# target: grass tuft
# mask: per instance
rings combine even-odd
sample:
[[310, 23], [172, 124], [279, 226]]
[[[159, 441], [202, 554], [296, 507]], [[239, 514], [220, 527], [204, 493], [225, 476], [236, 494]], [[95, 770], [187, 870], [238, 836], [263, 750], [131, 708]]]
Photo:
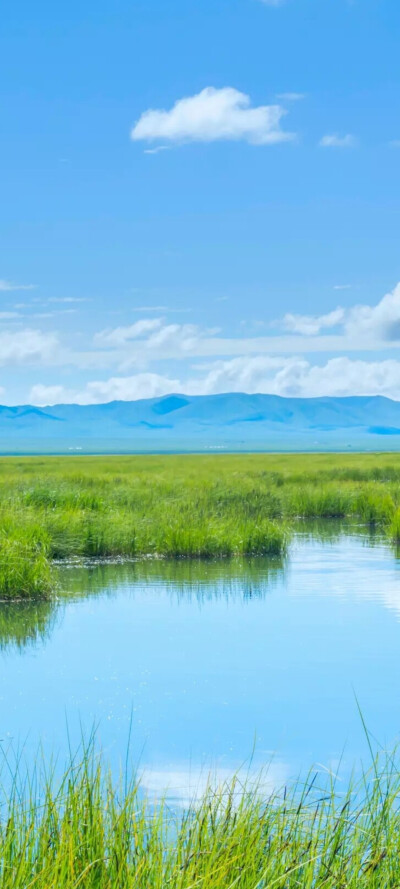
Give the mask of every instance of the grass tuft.
[[33, 526], [22, 530], [15, 528], [1, 529], [0, 534], [0, 599], [18, 599], [45, 598], [50, 595], [52, 588], [52, 569], [48, 558], [49, 544], [46, 533], [40, 528]]
[[147, 802], [139, 781], [122, 779], [116, 785], [102, 762], [89, 749], [81, 762], [73, 761], [60, 781], [36, 763], [32, 774], [24, 775], [20, 763], [9, 796], [4, 801], [0, 826], [0, 889], [128, 889], [195, 889], [323, 889], [394, 889], [400, 885], [399, 835], [400, 831], [399, 795], [400, 779], [392, 755], [376, 761], [359, 783], [338, 794], [334, 782], [319, 788], [316, 778], [269, 795], [264, 780], [244, 782], [237, 777], [220, 787], [211, 784], [202, 799], [180, 813], [161, 801], [159, 805]]

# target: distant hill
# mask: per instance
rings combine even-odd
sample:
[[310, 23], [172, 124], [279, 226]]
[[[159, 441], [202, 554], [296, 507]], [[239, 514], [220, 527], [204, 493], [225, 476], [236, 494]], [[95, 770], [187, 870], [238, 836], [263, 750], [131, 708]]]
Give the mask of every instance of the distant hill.
[[127, 402], [121, 401], [92, 405], [63, 404], [41, 408], [28, 405], [12, 407], [0, 406], [0, 453], [61, 453], [75, 451], [91, 453], [115, 453], [230, 450], [235, 451], [289, 450], [400, 449], [400, 403], [380, 396], [360, 397], [285, 398], [272, 395], [249, 395], [238, 392], [210, 396], [188, 396], [173, 394], [164, 397]]

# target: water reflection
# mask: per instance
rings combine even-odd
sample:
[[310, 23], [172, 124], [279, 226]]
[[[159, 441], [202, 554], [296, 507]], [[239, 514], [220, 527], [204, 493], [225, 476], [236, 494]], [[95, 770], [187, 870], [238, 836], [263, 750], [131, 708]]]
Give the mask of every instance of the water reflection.
[[112, 597], [124, 592], [134, 596], [136, 591], [148, 586], [158, 590], [167, 589], [170, 599], [195, 601], [199, 604], [216, 599], [249, 601], [253, 599], [261, 599], [276, 585], [285, 568], [285, 560], [271, 559], [223, 560], [219, 562], [151, 560], [107, 563], [89, 561], [85, 563], [58, 566], [58, 595], [56, 600], [31, 602], [0, 602], [0, 652], [14, 648], [21, 652], [26, 647], [34, 648], [47, 642], [55, 628], [62, 620], [65, 607], [74, 601], [88, 599], [92, 597]]
[[260, 771], [250, 766], [239, 764], [236, 769], [219, 765], [215, 767], [184, 762], [170, 763], [164, 767], [147, 767], [137, 772], [141, 787], [150, 802], [159, 802], [166, 797], [170, 806], [186, 808], [192, 807], [201, 802], [209, 791], [219, 794], [224, 788], [231, 787], [234, 781], [236, 792], [238, 798], [253, 788], [265, 798], [283, 792], [289, 777], [288, 766], [283, 762], [276, 761], [270, 763]]
[[107, 563], [103, 562], [64, 566], [59, 568], [59, 580], [64, 596], [81, 596], [112, 595], [127, 588], [133, 596], [135, 591], [144, 587], [165, 590], [172, 599], [194, 601], [200, 604], [209, 601], [221, 599], [228, 601], [245, 601], [264, 598], [282, 579], [287, 564], [285, 558], [269, 558], [223, 559], [214, 561], [196, 560], [171, 560], [151, 559], [139, 561]]
[[[381, 532], [352, 521], [316, 519], [297, 522], [290, 557], [221, 559], [216, 561], [147, 559], [135, 561], [101, 561], [91, 560], [58, 564], [58, 598], [53, 601], [0, 603], [0, 650], [4, 651], [14, 647], [21, 652], [26, 645], [30, 648], [46, 644], [56, 626], [62, 620], [64, 609], [71, 600], [102, 596], [113, 597], [125, 592], [132, 596], [144, 588], [150, 588], [176, 601], [195, 602], [199, 605], [216, 600], [249, 602], [263, 599], [275, 589], [286, 584], [288, 571], [292, 573], [294, 565], [299, 578], [298, 593], [316, 588], [323, 596], [326, 592], [346, 595], [347, 585], [343, 586], [339, 576], [338, 551], [332, 551], [332, 564], [328, 565], [330, 548], [342, 541], [341, 553], [347, 559], [349, 550], [357, 539], [357, 547], [381, 547], [387, 544]], [[377, 589], [374, 579], [371, 590], [368, 557], [363, 565], [349, 565], [347, 570], [357, 570], [356, 596], [378, 598], [400, 617], [400, 588], [395, 574], [392, 579], [386, 578], [384, 586]], [[303, 565], [296, 565], [296, 549], [307, 544], [307, 562]], [[400, 548], [388, 552], [388, 557], [400, 559]], [[323, 564], [321, 564], [319, 544], [325, 544]], [[321, 586], [321, 570], [326, 577]], [[305, 571], [308, 579], [301, 576]]]
[[3, 653], [11, 649], [15, 649], [20, 652], [26, 647], [35, 647], [40, 644], [44, 644], [49, 638], [56, 624], [58, 607], [55, 602], [45, 601], [36, 602], [4, 602], [0, 604], [0, 649]]
[[319, 518], [311, 519], [298, 519], [295, 524], [294, 540], [304, 540], [329, 544], [334, 544], [346, 537], [356, 539], [367, 547], [380, 545], [384, 542], [388, 541], [383, 531], [372, 524], [368, 525], [359, 522], [353, 518], [344, 519], [326, 518]]
[[400, 730], [400, 564], [391, 548], [376, 534], [366, 535], [335, 522], [301, 526], [286, 560], [157, 561], [59, 566], [60, 592], [57, 604], [0, 605], [0, 737], [17, 741], [29, 735], [28, 752], [36, 752], [39, 738], [45, 748], [66, 753], [66, 719], [73, 748], [83, 728], [99, 725], [99, 741], [116, 767], [124, 756], [129, 725], [132, 719], [132, 763], [139, 764], [145, 790], [155, 798], [168, 789], [169, 798], [183, 802], [203, 790], [211, 767], [219, 784], [252, 758], [254, 772], [272, 761], [270, 781], [279, 786], [318, 762], [323, 769], [349, 771], [368, 749], [355, 701], [356, 693], [368, 727], [382, 743], [391, 746]]

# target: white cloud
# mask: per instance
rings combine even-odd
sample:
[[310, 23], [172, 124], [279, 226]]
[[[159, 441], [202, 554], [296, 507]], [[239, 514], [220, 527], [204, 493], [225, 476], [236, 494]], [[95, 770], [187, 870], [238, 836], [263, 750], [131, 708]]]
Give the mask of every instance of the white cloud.
[[258, 336], [223, 336], [218, 328], [210, 329], [193, 324], [169, 323], [162, 317], [145, 317], [129, 325], [103, 330], [94, 335], [93, 344], [85, 351], [79, 351], [69, 347], [58, 353], [53, 364], [67, 364], [82, 368], [113, 369], [125, 374], [130, 371], [148, 369], [148, 365], [155, 361], [179, 360], [193, 358], [223, 358], [248, 355], [287, 355], [323, 352], [327, 353], [361, 351], [374, 351], [386, 348], [400, 349], [400, 284], [374, 306], [360, 305], [349, 307], [336, 306], [332, 311], [319, 315], [286, 314], [283, 318], [270, 322], [263, 322], [268, 327], [280, 328], [283, 333]]
[[393, 359], [374, 362], [370, 362], [341, 357], [331, 359], [322, 365], [312, 363], [300, 357], [270, 358], [263, 355], [250, 358], [244, 357], [225, 362], [216, 362], [202, 381], [201, 388], [206, 393], [233, 391], [268, 393], [291, 397], [343, 396], [350, 395], [372, 395], [379, 394], [400, 400], [400, 361]]
[[83, 353], [69, 353], [70, 359], [76, 366], [105, 368], [113, 367], [124, 373], [134, 368], [145, 368], [150, 361], [202, 357], [223, 357], [239, 355], [280, 354], [293, 354], [317, 352], [373, 351], [384, 348], [390, 343], [391, 348], [400, 348], [400, 285], [374, 306], [358, 305], [351, 307], [336, 306], [332, 311], [319, 315], [306, 315], [287, 313], [283, 318], [267, 323], [269, 327], [281, 328], [286, 333], [278, 335], [235, 337], [223, 337], [218, 329], [209, 329], [192, 324], [167, 323], [163, 317], [143, 318], [130, 325], [100, 331], [94, 337], [94, 349]]
[[144, 152], [145, 154], [154, 155], [166, 150], [168, 150], [170, 146], [161, 145], [153, 148], [145, 149]]
[[158, 358], [171, 359], [182, 359], [202, 352], [202, 343], [208, 342], [203, 332], [196, 325], [163, 324], [159, 329], [154, 331], [142, 344], [138, 342], [138, 348], [128, 351], [122, 356], [118, 366], [120, 371], [125, 372], [138, 365], [145, 365], [150, 361]]
[[285, 92], [276, 95], [279, 100], [293, 102], [299, 101], [305, 99], [305, 94], [297, 92]]
[[61, 385], [48, 385], [36, 384], [31, 389], [29, 398], [29, 402], [37, 406], [44, 406], [65, 403], [81, 403], [78, 399], [78, 393], [76, 393], [72, 390], [68, 390]]
[[131, 307], [131, 312], [151, 312], [174, 313], [186, 313], [191, 310], [188, 308], [176, 308], [164, 305], [157, 305], [153, 306], [149, 305], [147, 306], [143, 306]]
[[[344, 334], [351, 340], [356, 338], [364, 341], [384, 343], [394, 343], [400, 341], [400, 283], [393, 290], [387, 294], [374, 306], [362, 304], [347, 308], [339, 307], [328, 313], [319, 316], [315, 315], [306, 315], [286, 314], [281, 322], [277, 322], [287, 330], [304, 336], [312, 336], [318, 334], [325, 329], [329, 329], [340, 326]], [[347, 285], [343, 285], [334, 289], [347, 289]]]
[[94, 340], [95, 344], [99, 346], [120, 346], [134, 340], [140, 339], [145, 335], [159, 328], [162, 322], [160, 318], [154, 319], [142, 319], [130, 325], [101, 331], [95, 335]]
[[348, 148], [355, 147], [357, 141], [355, 137], [351, 134], [347, 134], [343, 136], [339, 136], [338, 134], [327, 134], [321, 138], [319, 144], [321, 147]]
[[400, 284], [398, 284], [393, 291], [385, 295], [379, 303], [374, 306], [362, 305], [357, 305], [347, 311], [346, 328], [346, 332], [351, 335], [364, 335], [369, 337], [391, 342], [400, 340]]
[[339, 284], [333, 286], [333, 290], [340, 291], [351, 289], [352, 285], [350, 284]]
[[179, 380], [153, 373], [141, 373], [130, 377], [113, 377], [104, 381], [91, 381], [83, 389], [77, 390], [66, 389], [62, 386], [49, 386], [37, 384], [32, 387], [30, 394], [30, 401], [34, 404], [43, 406], [59, 403], [74, 403], [81, 404], [104, 403], [116, 400], [134, 400], [142, 398], [149, 398], [161, 396], [182, 389]]
[[2, 311], [4, 312], [0, 312], [0, 320], [13, 320], [22, 316], [20, 314], [19, 312], [9, 311]]
[[[175, 349], [179, 352], [190, 352], [197, 342], [200, 337], [204, 335], [202, 331], [196, 325], [188, 324], [169, 324], [162, 327], [158, 330], [152, 333], [147, 342], [147, 348], [156, 350], [166, 346], [170, 349]], [[214, 331], [209, 331], [209, 333], [214, 333]]]
[[337, 326], [343, 322], [345, 313], [344, 309], [339, 307], [329, 313], [319, 316], [303, 315], [299, 315], [287, 313], [282, 320], [282, 325], [286, 330], [303, 335], [314, 335], [319, 333], [323, 330], [332, 328]]
[[119, 364], [120, 369], [125, 371], [136, 364], [146, 362], [152, 358], [159, 357], [178, 357], [196, 353], [199, 344], [207, 341], [217, 333], [216, 329], [204, 329], [192, 324], [167, 324], [163, 318], [144, 318], [129, 326], [101, 331], [95, 335], [94, 342], [96, 346], [121, 350]]
[[154, 373], [141, 373], [127, 377], [113, 377], [107, 380], [90, 382], [82, 389], [68, 390], [60, 386], [46, 386], [39, 384], [33, 386], [30, 395], [30, 402], [40, 405], [68, 402], [82, 404], [103, 403], [115, 400], [131, 400], [156, 397], [171, 393], [184, 393], [190, 395], [202, 395], [228, 392], [267, 393], [290, 397], [342, 396], [353, 395], [381, 395], [400, 400], [400, 361], [393, 359], [371, 362], [341, 357], [330, 359], [324, 364], [313, 364], [300, 356], [242, 356], [226, 361], [218, 361], [196, 367], [196, 376], [190, 375], [185, 380]]
[[131, 131], [131, 138], [135, 141], [167, 140], [171, 143], [192, 141], [209, 142], [220, 140], [243, 140], [254, 145], [266, 145], [293, 139], [293, 134], [283, 131], [280, 126], [281, 120], [286, 112], [280, 105], [269, 105], [252, 107], [249, 96], [231, 87], [218, 89], [208, 86], [196, 95], [178, 100], [171, 110], [149, 110], [143, 113]]
[[38, 318], [45, 319], [57, 317], [61, 315], [68, 315], [77, 313], [77, 309], [68, 308], [70, 309], [64, 309], [47, 312], [35, 312], [30, 314], [29, 318]]
[[74, 303], [80, 303], [89, 302], [88, 298], [82, 298], [68, 297], [58, 298], [54, 297], [56, 298], [49, 298], [46, 303], [65, 303], [69, 304]]
[[[93, 345], [81, 351], [69, 345], [63, 347], [56, 334], [31, 329], [3, 331], [0, 340], [0, 363], [7, 366], [40, 364], [55, 367], [73, 367], [89, 371], [92, 381], [86, 385], [76, 383], [71, 390], [64, 390], [55, 379], [50, 389], [34, 388], [34, 398], [84, 402], [129, 399], [164, 393], [172, 390], [194, 394], [232, 389], [247, 391], [275, 391], [281, 394], [333, 394], [339, 392], [380, 392], [398, 397], [398, 362], [390, 357], [385, 361], [354, 361], [348, 357], [353, 351], [371, 352], [400, 349], [400, 284], [374, 305], [339, 306], [321, 315], [287, 314], [273, 325], [279, 330], [264, 336], [222, 336], [217, 329], [209, 329], [192, 324], [171, 324], [161, 317], [144, 317], [132, 324], [102, 331], [95, 336]], [[327, 364], [319, 365], [312, 356], [319, 352], [327, 354], [347, 354], [346, 358], [332, 358]], [[209, 361], [188, 371], [189, 361]], [[181, 362], [184, 370], [176, 371], [176, 362]], [[174, 362], [161, 368], [156, 362]]]
[[36, 289], [37, 285], [31, 284], [24, 285], [15, 283], [4, 279], [0, 279], [0, 292], [20, 291], [24, 291]]
[[26, 329], [15, 332], [2, 331], [0, 338], [0, 365], [4, 366], [27, 365], [43, 363], [52, 359], [56, 354], [59, 347], [58, 339], [56, 335], [51, 333], [42, 333], [41, 331], [32, 329]]

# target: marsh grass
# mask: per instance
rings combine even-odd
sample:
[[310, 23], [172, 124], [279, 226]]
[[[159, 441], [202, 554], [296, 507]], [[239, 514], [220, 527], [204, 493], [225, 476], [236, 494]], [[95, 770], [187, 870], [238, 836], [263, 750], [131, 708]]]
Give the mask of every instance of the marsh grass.
[[396, 542], [399, 538], [397, 514], [400, 507], [400, 458], [396, 455], [250, 455], [123, 457], [4, 458], [0, 463], [0, 597], [47, 595], [51, 588], [51, 559], [162, 556], [168, 558], [211, 558], [284, 554], [290, 538], [290, 526], [298, 519], [354, 519], [372, 528], [380, 529]]
[[0, 598], [5, 599], [15, 599], [44, 598], [50, 595], [53, 584], [52, 568], [48, 557], [49, 549], [48, 537], [42, 528], [33, 525], [23, 529], [7, 526], [0, 529]]
[[87, 748], [80, 762], [73, 758], [62, 778], [57, 780], [53, 770], [39, 761], [26, 773], [19, 762], [11, 772], [11, 789], [3, 793], [0, 824], [0, 889], [160, 889], [299, 889], [394, 889], [400, 884], [400, 823], [399, 804], [400, 782], [395, 757], [382, 754], [356, 784], [354, 780], [345, 792], [339, 792], [334, 777], [321, 785], [319, 775], [311, 775], [307, 781], [266, 794], [263, 776], [243, 782], [238, 775], [219, 787], [211, 782], [203, 797], [184, 810], [172, 811], [167, 802], [149, 803], [137, 778], [130, 781], [125, 773], [117, 783], [92, 748]]
[[393, 542], [399, 547], [400, 541], [400, 508], [399, 508], [395, 511], [389, 526], [389, 534]]

